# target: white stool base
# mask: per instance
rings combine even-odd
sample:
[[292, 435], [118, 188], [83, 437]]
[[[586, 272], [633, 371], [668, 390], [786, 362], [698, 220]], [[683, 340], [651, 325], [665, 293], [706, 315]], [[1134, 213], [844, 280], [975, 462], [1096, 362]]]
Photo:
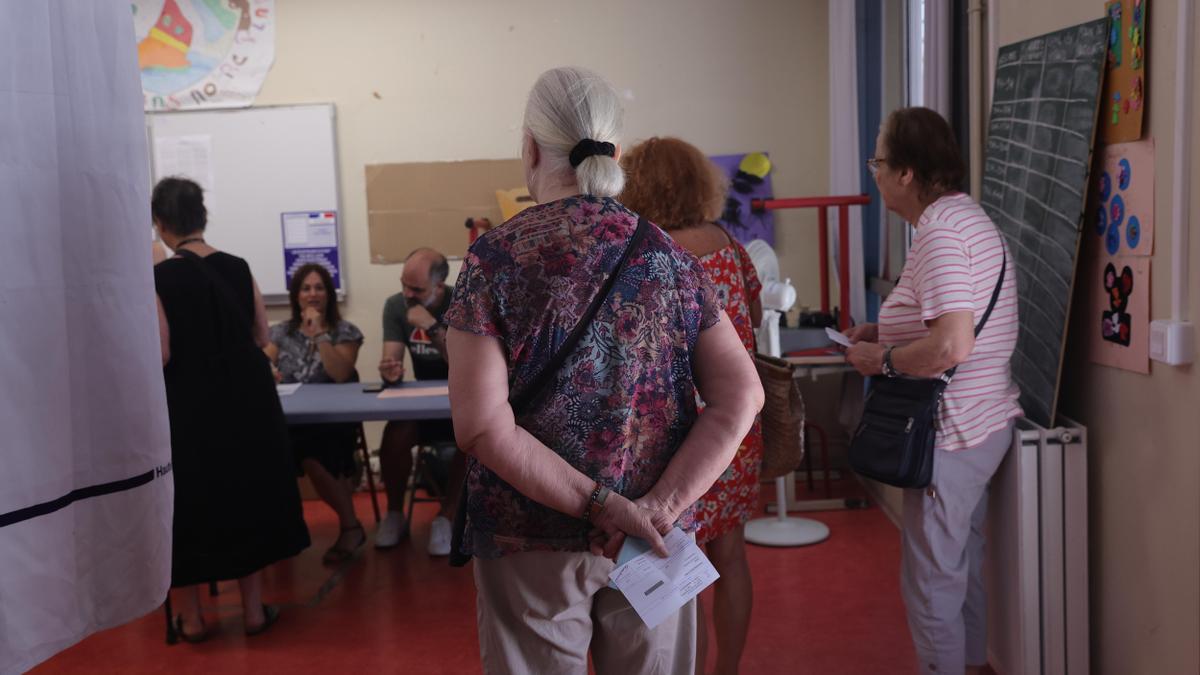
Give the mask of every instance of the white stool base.
[[830, 531], [826, 525], [812, 519], [789, 517], [756, 518], [745, 525], [745, 539], [751, 543], [765, 546], [786, 547], [804, 546], [821, 542], [829, 537]]

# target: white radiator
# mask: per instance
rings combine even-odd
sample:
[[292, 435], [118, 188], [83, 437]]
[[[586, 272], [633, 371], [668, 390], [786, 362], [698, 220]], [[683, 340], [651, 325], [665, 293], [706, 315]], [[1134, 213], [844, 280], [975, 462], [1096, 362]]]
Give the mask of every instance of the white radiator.
[[988, 588], [989, 662], [999, 675], [1087, 675], [1089, 669], [1088, 592], [1088, 544], [1086, 429], [1070, 420], [1060, 419], [1064, 426], [1046, 429], [1022, 418], [1014, 432], [1013, 446], [991, 482], [988, 521], [989, 528], [985, 572]]

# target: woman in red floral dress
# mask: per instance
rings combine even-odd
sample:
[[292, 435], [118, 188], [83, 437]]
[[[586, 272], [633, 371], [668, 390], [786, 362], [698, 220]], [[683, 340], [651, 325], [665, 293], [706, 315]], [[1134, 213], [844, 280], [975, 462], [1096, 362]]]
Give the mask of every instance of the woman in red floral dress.
[[[745, 249], [713, 220], [723, 211], [726, 183], [716, 167], [694, 146], [675, 138], [652, 138], [632, 148], [623, 159], [628, 178], [620, 200], [628, 207], [664, 229], [683, 248], [696, 255], [717, 289], [726, 311], [748, 351], [755, 351], [754, 331], [761, 322], [760, 283]], [[714, 587], [714, 621], [717, 639], [717, 674], [736, 673], [747, 635], [752, 601], [752, 587], [745, 549], [744, 524], [758, 508], [763, 443], [760, 423], [756, 421], [727, 470], [695, 507], [698, 543], [703, 544], [720, 577]], [[708, 632], [702, 620], [698, 634], [697, 672], [704, 671]]]

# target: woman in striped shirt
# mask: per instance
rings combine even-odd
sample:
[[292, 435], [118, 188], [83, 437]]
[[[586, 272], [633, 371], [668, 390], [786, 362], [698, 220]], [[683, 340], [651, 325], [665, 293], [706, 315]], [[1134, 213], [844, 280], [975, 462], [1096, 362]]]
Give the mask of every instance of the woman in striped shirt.
[[[902, 591], [922, 672], [975, 673], [986, 663], [986, 610], [982, 571], [987, 485], [1011, 443], [1014, 421], [1021, 413], [1009, 368], [1018, 333], [1016, 274], [1004, 240], [996, 225], [973, 199], [957, 189], [965, 177], [964, 163], [948, 123], [927, 107], [894, 110], [882, 126], [873, 158], [867, 160], [885, 205], [915, 227], [914, 241], [900, 280], [881, 307], [878, 324], [862, 324], [846, 331], [855, 344], [847, 350], [848, 361], [863, 375], [935, 377], [957, 366], [938, 415], [933, 478], [928, 489], [904, 491]], [[994, 309], [978, 337], [974, 328], [985, 312], [998, 282], [1002, 287]]]

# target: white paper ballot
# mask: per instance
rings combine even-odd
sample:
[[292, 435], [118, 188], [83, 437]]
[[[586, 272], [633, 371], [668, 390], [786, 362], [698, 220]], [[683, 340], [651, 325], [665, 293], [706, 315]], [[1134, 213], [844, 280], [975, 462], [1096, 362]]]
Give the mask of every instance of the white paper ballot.
[[853, 344], [848, 337], [830, 327], [826, 327], [825, 331], [830, 340], [842, 346], [849, 347]]
[[[662, 559], [650, 550], [644, 541], [629, 538], [617, 559], [620, 564], [610, 574], [611, 583], [623, 593], [647, 626], [653, 628], [672, 615], [690, 600], [719, 578], [719, 574], [693, 540], [680, 529], [674, 528], [663, 539], [669, 553], [668, 557]], [[625, 560], [626, 549], [644, 551]]]
[[293, 383], [289, 384], [277, 384], [276, 386], [278, 396], [284, 396], [291, 395], [300, 387], [302, 383]]

